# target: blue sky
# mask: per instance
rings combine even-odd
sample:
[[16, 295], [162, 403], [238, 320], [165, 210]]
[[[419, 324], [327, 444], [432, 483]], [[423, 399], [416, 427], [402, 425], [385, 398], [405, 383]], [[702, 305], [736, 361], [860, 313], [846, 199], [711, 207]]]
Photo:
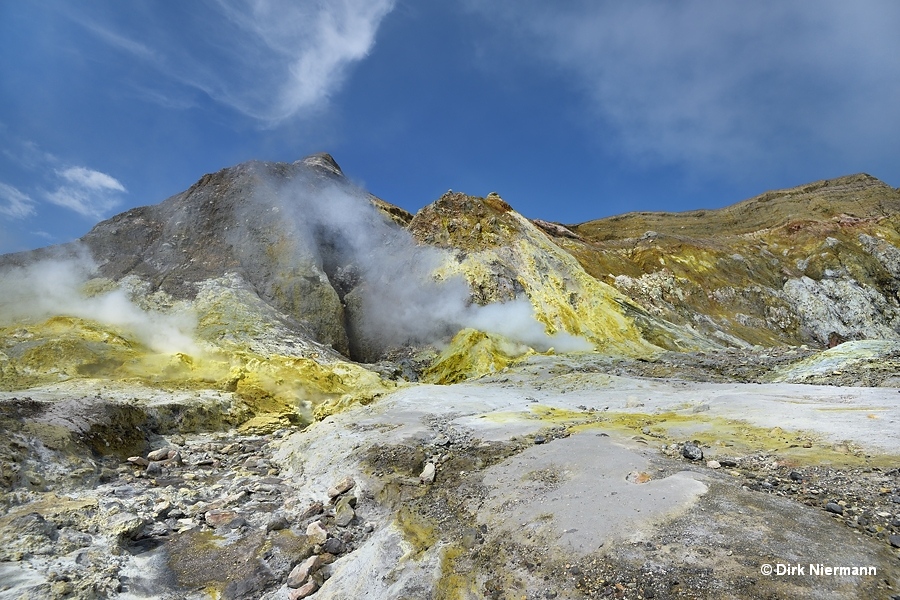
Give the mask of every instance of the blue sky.
[[134, 206], [156, 203], [187, 188], [204, 174], [251, 159], [292, 161], [319, 150], [331, 152], [349, 177], [383, 199], [415, 212], [450, 188], [481, 196], [495, 190], [527, 217], [572, 223], [635, 210], [683, 210], [721, 207], [769, 190], [864, 171], [898, 187], [900, 179], [900, 3], [892, 1], [631, 1], [627, 2], [518, 0], [418, 2], [399, 0], [194, 0], [190, 2], [96, 0], [89, 2], [0, 0], [0, 253], [77, 239], [102, 219]]

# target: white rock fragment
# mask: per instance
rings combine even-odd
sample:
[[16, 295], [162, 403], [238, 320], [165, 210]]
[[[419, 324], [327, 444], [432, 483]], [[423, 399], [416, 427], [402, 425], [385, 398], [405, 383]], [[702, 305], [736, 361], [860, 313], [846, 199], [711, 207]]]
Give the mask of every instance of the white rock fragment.
[[171, 449], [168, 447], [164, 447], [150, 452], [147, 456], [147, 460], [152, 461], [161, 461], [170, 458], [169, 454]]
[[432, 462], [427, 462], [422, 472], [419, 477], [420, 482], [423, 484], [429, 484], [434, 482], [435, 478], [436, 471], [435, 466]]

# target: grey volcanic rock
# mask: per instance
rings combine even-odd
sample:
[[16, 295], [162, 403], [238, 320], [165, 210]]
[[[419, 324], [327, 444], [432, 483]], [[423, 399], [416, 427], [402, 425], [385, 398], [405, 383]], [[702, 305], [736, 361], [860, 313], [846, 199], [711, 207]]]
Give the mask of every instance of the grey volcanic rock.
[[839, 339], [900, 339], [900, 308], [896, 300], [882, 294], [875, 288], [863, 285], [851, 278], [845, 277], [815, 281], [807, 276], [786, 281], [782, 291], [800, 316], [804, 336], [827, 346], [836, 334]]
[[[358, 289], [398, 235], [409, 237], [402, 229], [410, 214], [370, 195], [347, 181], [334, 159], [323, 152], [289, 164], [252, 161], [206, 175], [187, 190], [156, 205], [134, 208], [100, 223], [76, 243], [0, 257], [0, 266], [23, 266], [46, 258], [59, 259], [82, 256], [86, 248], [98, 268], [96, 274], [113, 282], [127, 283], [140, 299], [161, 291], [172, 301], [195, 301], [213, 286], [215, 296], [230, 295], [261, 318], [291, 336], [329, 346], [348, 358], [358, 348], [360, 358], [374, 360], [382, 349], [375, 335], [361, 325], [376, 302], [369, 297], [371, 285]], [[198, 309], [208, 308], [211, 303], [207, 293]], [[232, 331], [212, 332], [227, 337]]]
[[339, 168], [329, 169], [326, 158], [319, 158], [309, 163], [302, 161], [290, 165], [253, 162], [206, 175], [190, 188], [158, 205], [134, 209], [99, 224], [82, 239], [98, 262], [100, 274], [115, 281], [131, 273], [151, 282], [154, 289], [160, 289], [179, 299], [191, 299], [196, 296], [199, 282], [233, 273], [248, 281], [263, 300], [308, 329], [315, 339], [346, 354], [348, 349], [340, 299], [330, 284], [319, 258], [307, 239], [292, 237], [296, 232], [284, 213], [280, 197], [287, 182], [298, 180], [297, 192], [313, 195], [327, 184], [343, 185]]

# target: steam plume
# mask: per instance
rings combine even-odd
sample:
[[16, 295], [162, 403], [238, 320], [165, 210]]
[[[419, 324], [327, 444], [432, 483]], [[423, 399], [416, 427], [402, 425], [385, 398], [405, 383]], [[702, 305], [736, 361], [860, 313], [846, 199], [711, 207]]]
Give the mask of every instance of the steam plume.
[[126, 289], [119, 287], [104, 293], [89, 296], [85, 291], [85, 284], [91, 279], [96, 267], [87, 250], [79, 247], [75, 255], [45, 259], [23, 266], [8, 267], [0, 271], [0, 326], [23, 322], [32, 323], [54, 316], [71, 316], [92, 320], [124, 329], [145, 345], [158, 352], [195, 354], [199, 351], [193, 340], [193, 330], [196, 325], [195, 317], [186, 312], [164, 313], [152, 310], [143, 310], [131, 300]]
[[350, 278], [354, 287], [345, 299], [361, 311], [362, 317], [356, 321], [362, 336], [383, 349], [411, 343], [435, 342], [467, 327], [501, 335], [539, 350], [554, 348], [560, 351], [588, 350], [592, 347], [585, 339], [565, 333], [550, 336], [536, 319], [530, 302], [524, 298], [509, 302], [484, 306], [471, 303], [469, 287], [462, 275], [443, 280], [435, 279], [435, 270], [447, 258], [444, 250], [418, 245], [407, 231], [398, 227], [378, 212], [364, 192], [338, 181], [316, 181], [311, 177], [298, 177], [286, 184], [262, 186], [249, 205], [249, 211], [277, 206], [286, 235], [296, 242], [292, 252], [308, 261], [311, 256], [329, 272], [330, 279]]

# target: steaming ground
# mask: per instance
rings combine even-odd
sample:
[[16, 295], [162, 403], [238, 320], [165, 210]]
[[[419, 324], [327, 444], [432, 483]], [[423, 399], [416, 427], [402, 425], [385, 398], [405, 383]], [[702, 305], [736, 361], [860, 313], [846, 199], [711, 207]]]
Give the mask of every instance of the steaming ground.
[[201, 351], [195, 341], [196, 316], [185, 306], [176, 306], [165, 312], [141, 308], [132, 298], [146, 292], [137, 280], [138, 289], [128, 289], [129, 280], [117, 283], [97, 278], [97, 266], [86, 247], [75, 245], [73, 254], [41, 260], [24, 266], [11, 266], [0, 270], [0, 327], [16, 324], [33, 324], [55, 316], [72, 316], [123, 329], [139, 341], [155, 351], [169, 354], [182, 353], [194, 355]]

